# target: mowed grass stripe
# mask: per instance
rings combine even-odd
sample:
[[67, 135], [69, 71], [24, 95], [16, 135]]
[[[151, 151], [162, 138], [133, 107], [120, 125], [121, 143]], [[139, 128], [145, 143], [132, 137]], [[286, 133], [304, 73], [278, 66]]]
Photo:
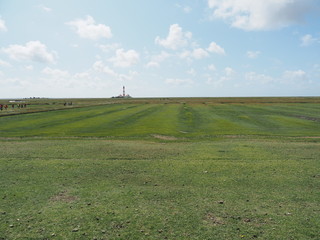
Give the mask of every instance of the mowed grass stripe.
[[[171, 104], [144, 104], [117, 104], [56, 111], [3, 117], [0, 118], [0, 137], [35, 136], [68, 136], [127, 137], [142, 136], [147, 137], [155, 134], [179, 137], [208, 137], [222, 135], [236, 135], [313, 136], [319, 136], [320, 130], [318, 106], [311, 107], [304, 111], [301, 104], [222, 104], [179, 103]], [[312, 113], [313, 118], [308, 117]]]
[[272, 105], [268, 105], [264, 106], [264, 109], [269, 109], [267, 110], [273, 111], [278, 114], [285, 114], [288, 116], [298, 116], [303, 114], [305, 116], [315, 117], [319, 117], [320, 113], [320, 105], [318, 104], [276, 104]]
[[[197, 122], [200, 124], [196, 126], [196, 128], [199, 136], [221, 135], [236, 134], [240, 134], [245, 131], [248, 131], [248, 127], [241, 124], [239, 124], [239, 119], [234, 118], [240, 114], [233, 109], [232, 110], [230, 105], [200, 105], [198, 106], [193, 106], [193, 110], [196, 116], [198, 116]], [[231, 114], [233, 116], [228, 116]], [[194, 131], [194, 136], [196, 133]]]
[[100, 121], [95, 123], [95, 124], [82, 129], [81, 128], [81, 133], [85, 136], [130, 136], [138, 134], [135, 124], [141, 125], [140, 121], [145, 118], [149, 118], [153, 114], [161, 109], [161, 105], [155, 104], [143, 104], [140, 105], [132, 111], [130, 110], [123, 111], [122, 113], [110, 115], [105, 119], [98, 119], [102, 121]]
[[[179, 122], [180, 122], [179, 126], [181, 130], [180, 131], [184, 133], [188, 133], [189, 134], [195, 132], [197, 127], [201, 125], [201, 116], [199, 116], [192, 105], [187, 104], [183, 104], [179, 109]], [[198, 109], [198, 104], [197, 107]]]
[[256, 105], [238, 105], [237, 108], [246, 110], [246, 113], [249, 118], [254, 121], [258, 121], [256, 129], [264, 130], [263, 134], [286, 135], [295, 135], [297, 136], [306, 134], [311, 135], [317, 134], [320, 130], [320, 126], [317, 122], [306, 119], [299, 118], [299, 114], [302, 115], [308, 114], [303, 111], [303, 109], [298, 108], [298, 109], [293, 106], [280, 105], [282, 106], [274, 105], [275, 106]]
[[[0, 132], [4, 133], [9, 132], [11, 136], [29, 136], [36, 135], [50, 132], [50, 129], [57, 133], [61, 133], [66, 125], [71, 126], [69, 125], [77, 126], [76, 122], [81, 122], [85, 119], [88, 121], [93, 118], [104, 115], [114, 112], [120, 111], [125, 107], [120, 105], [107, 105], [105, 106], [92, 107], [86, 108], [65, 110], [61, 111], [44, 112], [25, 115], [13, 116], [6, 117], [0, 118]], [[136, 105], [130, 105], [127, 107], [136, 107]], [[57, 130], [58, 127], [62, 127], [60, 128]]]
[[211, 107], [204, 105], [195, 105], [191, 104], [189, 105], [185, 105], [180, 107], [179, 112], [179, 122], [180, 132], [185, 134], [183, 136], [192, 137], [210, 135], [214, 135], [219, 134], [218, 130], [219, 131], [227, 129], [234, 126], [231, 126], [235, 124], [229, 121], [224, 118], [222, 118], [213, 112], [211, 111]]
[[[314, 129], [320, 130], [318, 125], [316, 123], [289, 116], [276, 109], [267, 107], [260, 105], [217, 105], [213, 107], [213, 112], [222, 118], [221, 124], [217, 126], [217, 131], [222, 131], [226, 134], [251, 134], [274, 135], [285, 134], [283, 135], [297, 134], [296, 128], [299, 127], [299, 132], [305, 134], [306, 132], [309, 134], [320, 133]], [[307, 132], [301, 131], [301, 128], [306, 131]]]
[[[55, 125], [62, 124], [66, 122], [77, 121], [103, 114], [107, 112], [113, 111], [119, 109], [120, 107], [116, 105], [111, 105], [107, 106], [92, 107], [77, 109], [61, 110], [46, 112], [34, 113], [26, 115], [19, 115], [4, 117], [0, 118], [0, 121], [5, 122], [5, 126], [7, 129], [12, 128], [17, 129], [27, 127], [34, 127], [35, 124], [38, 127], [44, 127], [48, 125]], [[21, 123], [17, 124], [14, 120], [17, 120]], [[33, 121], [31, 126], [29, 121]]]
[[71, 136], [110, 136], [110, 132], [115, 122], [125, 118], [130, 119], [131, 115], [144, 110], [151, 106], [147, 105], [118, 105], [119, 108], [118, 111], [108, 112], [104, 114], [99, 115], [92, 118], [84, 118], [83, 120], [76, 123], [67, 123], [57, 128], [53, 126], [53, 127], [46, 129], [45, 134], [51, 135], [55, 135], [60, 136], [58, 135]]
[[243, 126], [243, 130], [242, 134], [245, 132], [249, 132], [252, 134], [265, 134], [269, 132], [276, 128], [278, 126], [271, 121], [270, 122], [266, 116], [269, 115], [268, 111], [264, 111], [261, 107], [257, 108], [255, 106], [249, 105], [244, 106], [238, 105], [230, 105], [228, 109], [228, 110], [223, 112], [223, 116], [227, 118], [238, 123], [239, 125]]
[[164, 104], [160, 105], [150, 114], [141, 118], [130, 126], [130, 131], [131, 129], [132, 134], [139, 136], [147, 136], [156, 134], [174, 136], [179, 133], [179, 122], [178, 113], [179, 105], [175, 104]]

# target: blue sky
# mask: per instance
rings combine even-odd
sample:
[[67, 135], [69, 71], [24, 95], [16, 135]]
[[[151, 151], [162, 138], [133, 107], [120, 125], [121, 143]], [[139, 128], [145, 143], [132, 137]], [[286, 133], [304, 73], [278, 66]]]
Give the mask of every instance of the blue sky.
[[11, 0], [0, 0], [0, 98], [48, 97], [52, 98], [95, 97], [109, 97], [119, 95], [122, 91], [122, 86], [126, 86], [127, 92], [134, 97], [216, 97], [249, 96], [319, 96], [320, 90], [320, 1], [316, 0], [137, 0], [121, 0], [117, 1], [105, 0], [70, 0], [66, 1], [54, 0], [29, 0], [25, 1]]

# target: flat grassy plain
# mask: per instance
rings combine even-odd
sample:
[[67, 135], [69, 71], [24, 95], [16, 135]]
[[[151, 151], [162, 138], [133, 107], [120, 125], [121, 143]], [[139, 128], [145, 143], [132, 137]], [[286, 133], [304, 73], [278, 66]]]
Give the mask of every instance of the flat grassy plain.
[[[67, 99], [46, 99], [30, 100], [26, 109], [10, 109], [0, 112], [0, 239], [320, 239], [320, 98], [178, 98], [174, 99]], [[72, 102], [72, 106], [64, 106], [63, 102]]]
[[[199, 98], [191, 99], [144, 99], [122, 100], [112, 99], [100, 100], [96, 99], [68, 100], [33, 100], [27, 108], [19, 109], [15, 108], [1, 111], [0, 124], [0, 137], [102, 137], [117, 138], [121, 137], [128, 138], [153, 138], [158, 135], [180, 138], [201, 139], [230, 135], [261, 136], [289, 136], [293, 137], [302, 136], [319, 136], [320, 128], [320, 98], [232, 98], [221, 99]], [[72, 106], [63, 106], [63, 102], [73, 102]]]

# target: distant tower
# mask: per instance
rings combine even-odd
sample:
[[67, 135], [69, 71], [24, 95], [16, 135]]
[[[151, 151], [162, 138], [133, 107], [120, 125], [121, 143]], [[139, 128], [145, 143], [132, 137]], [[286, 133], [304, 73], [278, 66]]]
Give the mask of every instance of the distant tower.
[[123, 86], [123, 97], [125, 97], [125, 86]]

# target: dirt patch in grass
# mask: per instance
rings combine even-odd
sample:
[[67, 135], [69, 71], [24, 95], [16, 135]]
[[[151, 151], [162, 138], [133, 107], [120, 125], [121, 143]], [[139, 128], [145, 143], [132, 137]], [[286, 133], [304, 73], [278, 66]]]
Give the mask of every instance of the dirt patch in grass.
[[171, 141], [178, 140], [178, 138], [172, 136], [168, 136], [164, 135], [153, 134], [152, 137], [163, 140], [170, 140]]
[[220, 217], [218, 217], [211, 213], [207, 213], [205, 217], [205, 221], [210, 224], [215, 226], [219, 225], [223, 225], [226, 224], [224, 220]]
[[305, 139], [319, 139], [320, 137], [320, 136], [301, 136], [299, 137], [290, 137], [290, 138]]
[[318, 122], [320, 122], [320, 118], [314, 117], [312, 117], [299, 115], [297, 116], [295, 116], [295, 117], [305, 120], [313, 121]]
[[64, 190], [66, 191], [62, 191], [55, 195], [50, 198], [50, 201], [53, 202], [64, 202], [68, 203], [76, 201], [78, 198], [75, 196], [70, 195], [68, 192], [69, 191]]

